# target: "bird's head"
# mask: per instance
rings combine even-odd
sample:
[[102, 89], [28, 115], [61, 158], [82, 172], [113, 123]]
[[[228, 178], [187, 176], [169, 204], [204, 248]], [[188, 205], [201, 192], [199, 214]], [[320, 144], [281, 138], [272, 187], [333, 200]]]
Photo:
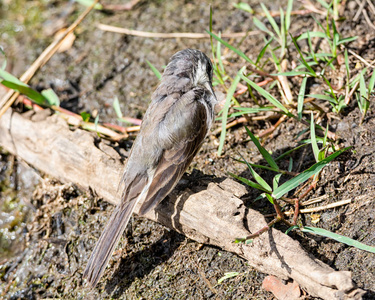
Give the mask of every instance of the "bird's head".
[[178, 52], [171, 57], [170, 61], [165, 70], [163, 76], [164, 77], [174, 76], [179, 78], [188, 80], [191, 85], [195, 87], [199, 87], [200, 86], [206, 88], [216, 98], [212, 87], [213, 67], [211, 62], [209, 58], [202, 52], [198, 50], [192, 49], [185, 49]]

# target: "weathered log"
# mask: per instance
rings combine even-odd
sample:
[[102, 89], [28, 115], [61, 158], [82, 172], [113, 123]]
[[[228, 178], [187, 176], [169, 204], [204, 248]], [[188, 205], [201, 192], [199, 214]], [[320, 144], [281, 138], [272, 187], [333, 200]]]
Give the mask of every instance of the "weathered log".
[[[311, 295], [327, 299], [362, 299], [363, 291], [356, 288], [352, 281], [350, 272], [333, 270], [332, 268], [311, 256], [294, 240], [280, 231], [273, 229], [257, 238], [249, 245], [233, 244], [235, 238], [249, 235], [266, 225], [264, 217], [256, 211], [246, 208], [240, 199], [246, 192], [244, 187], [229, 178], [219, 184], [213, 183], [209, 184], [206, 190], [197, 193], [187, 190], [178, 193], [174, 192], [154, 210], [148, 213], [147, 217], [179, 232], [196, 241], [217, 246], [234, 253], [248, 260], [249, 264], [262, 272], [274, 275], [284, 279], [293, 279]], [[124, 166], [115, 150], [102, 142], [96, 143], [93, 135], [80, 129], [70, 130], [65, 121], [55, 115], [42, 118], [34, 116], [27, 117], [10, 110], [0, 120], [0, 145], [40, 170], [65, 182], [72, 182], [84, 188], [91, 188], [104, 199], [114, 204], [119, 201], [118, 186]]]

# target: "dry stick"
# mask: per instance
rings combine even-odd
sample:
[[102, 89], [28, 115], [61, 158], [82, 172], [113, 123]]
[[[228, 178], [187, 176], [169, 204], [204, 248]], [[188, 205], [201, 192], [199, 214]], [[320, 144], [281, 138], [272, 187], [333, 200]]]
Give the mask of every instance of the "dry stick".
[[[299, 212], [299, 213], [304, 214], [308, 213], [317, 212], [329, 209], [334, 208], [348, 204], [349, 204], [353, 201], [350, 199], [346, 199], [348, 200], [343, 200], [333, 203], [330, 204], [317, 207], [301, 209]], [[284, 213], [284, 215], [293, 215], [294, 213], [294, 211], [287, 211], [282, 213]], [[264, 215], [264, 217], [272, 217], [276, 216], [276, 212], [272, 214]]]
[[374, 30], [375, 30], [375, 26], [370, 19], [368, 15], [366, 10], [364, 8], [362, 11], [366, 21], [370, 27]]
[[[51, 43], [34, 62], [30, 67], [20, 78], [21, 82], [27, 83], [33, 77], [37, 70], [43, 66], [52, 56], [57, 50], [65, 38], [77, 27], [93, 8], [98, 1], [99, 0], [95, 0], [90, 7], [88, 7], [66, 31], [56, 40]], [[12, 105], [19, 95], [19, 92], [9, 91], [0, 101], [0, 118], [11, 105]]]
[[345, 104], [348, 105], [352, 97], [352, 96], [357, 89], [359, 85], [359, 81], [357, 82], [356, 83], [352, 89], [345, 97]]
[[124, 4], [102, 4], [103, 8], [103, 10], [112, 11], [127, 11], [132, 9], [140, 0], [133, 0], [129, 2]]
[[[182, 38], [197, 39], [201, 39], [210, 38], [210, 34], [194, 33], [164, 33], [148, 32], [135, 30], [107, 25], [99, 23], [96, 27], [102, 30], [106, 31], [141, 37], [152, 38]], [[222, 33], [221, 36], [222, 37], [236, 38], [260, 34], [262, 31], [248, 31], [250, 32], [227, 33]]]
[[310, 2], [312, 1], [306, 0], [301, 0], [301, 1], [307, 9], [311, 10], [312, 12], [320, 14], [324, 16], [326, 15], [326, 12], [318, 9]]
[[[350, 199], [346, 199], [348, 200], [344, 200], [333, 203], [326, 205], [321, 206], [312, 208], [302, 209], [301, 208], [300, 213], [309, 213], [321, 211], [341, 206], [348, 204], [349, 204], [353, 201]], [[290, 211], [288, 212], [284, 212], [285, 215], [291, 215], [295, 212]]]
[[307, 200], [299, 204], [302, 206], [305, 206], [316, 203], [320, 202], [326, 199], [327, 197], [328, 199], [328, 195], [326, 194], [322, 195], [322, 196]]
[[[375, 68], [375, 66], [366, 61], [366, 60], [357, 54], [353, 51], [349, 49], [348, 52], [350, 53], [365, 64], [369, 67], [374, 68]], [[375, 30], [375, 25], [374, 28]]]
[[357, 0], [355, 0], [359, 7], [356, 14], [353, 19], [353, 20], [355, 23], [358, 19], [360, 15], [363, 11], [363, 9], [365, 5], [365, 1], [360, 2]]
[[287, 117], [288, 116], [284, 115], [276, 122], [276, 124], [269, 128], [261, 132], [258, 136], [260, 138], [270, 134], [276, 130], [276, 129]]
[[367, 2], [369, 6], [373, 13], [374, 15], [375, 13], [375, 5], [369, 0], [367, 0]]

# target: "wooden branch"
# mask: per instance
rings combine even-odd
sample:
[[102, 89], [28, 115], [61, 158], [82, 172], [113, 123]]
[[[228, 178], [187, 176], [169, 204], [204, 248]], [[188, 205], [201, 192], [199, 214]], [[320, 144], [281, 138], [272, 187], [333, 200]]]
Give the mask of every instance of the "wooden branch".
[[[282, 279], [293, 279], [311, 295], [327, 299], [361, 299], [363, 291], [355, 288], [351, 278], [351, 272], [335, 271], [325, 264], [306, 253], [299, 243], [283, 233], [275, 229], [263, 234], [249, 245], [233, 244], [234, 238], [248, 236], [266, 225], [264, 217], [256, 211], [246, 208], [240, 199], [246, 192], [244, 187], [228, 178], [219, 184], [210, 183], [207, 188], [197, 193], [187, 190], [181, 192], [175, 191], [153, 211], [149, 212], [146, 217], [184, 234], [188, 237], [200, 242], [217, 246], [247, 259], [249, 264], [262, 272], [274, 275]], [[82, 187], [94, 189], [99, 196], [112, 203], [117, 203], [119, 198], [118, 185], [124, 167], [117, 152], [102, 142], [94, 143], [95, 135], [79, 129], [71, 131], [63, 120], [56, 115], [45, 117], [36, 114], [28, 118], [9, 109], [0, 120], [0, 145], [39, 169], [63, 181], [73, 182]]]

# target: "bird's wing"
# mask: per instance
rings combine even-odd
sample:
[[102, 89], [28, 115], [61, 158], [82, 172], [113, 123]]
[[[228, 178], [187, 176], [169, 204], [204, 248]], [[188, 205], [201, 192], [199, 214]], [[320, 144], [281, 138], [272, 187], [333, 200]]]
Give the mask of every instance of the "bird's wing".
[[159, 135], [161, 145], [168, 145], [164, 150], [157, 166], [146, 196], [140, 209], [140, 214], [145, 214], [169, 194], [169, 193], [178, 182], [198, 151], [209, 129], [207, 119], [212, 117], [207, 114], [207, 108], [202, 102], [203, 97], [210, 97], [204, 89], [195, 89], [181, 96], [170, 108], [160, 125], [165, 127], [159, 131], [165, 133], [160, 137]]

